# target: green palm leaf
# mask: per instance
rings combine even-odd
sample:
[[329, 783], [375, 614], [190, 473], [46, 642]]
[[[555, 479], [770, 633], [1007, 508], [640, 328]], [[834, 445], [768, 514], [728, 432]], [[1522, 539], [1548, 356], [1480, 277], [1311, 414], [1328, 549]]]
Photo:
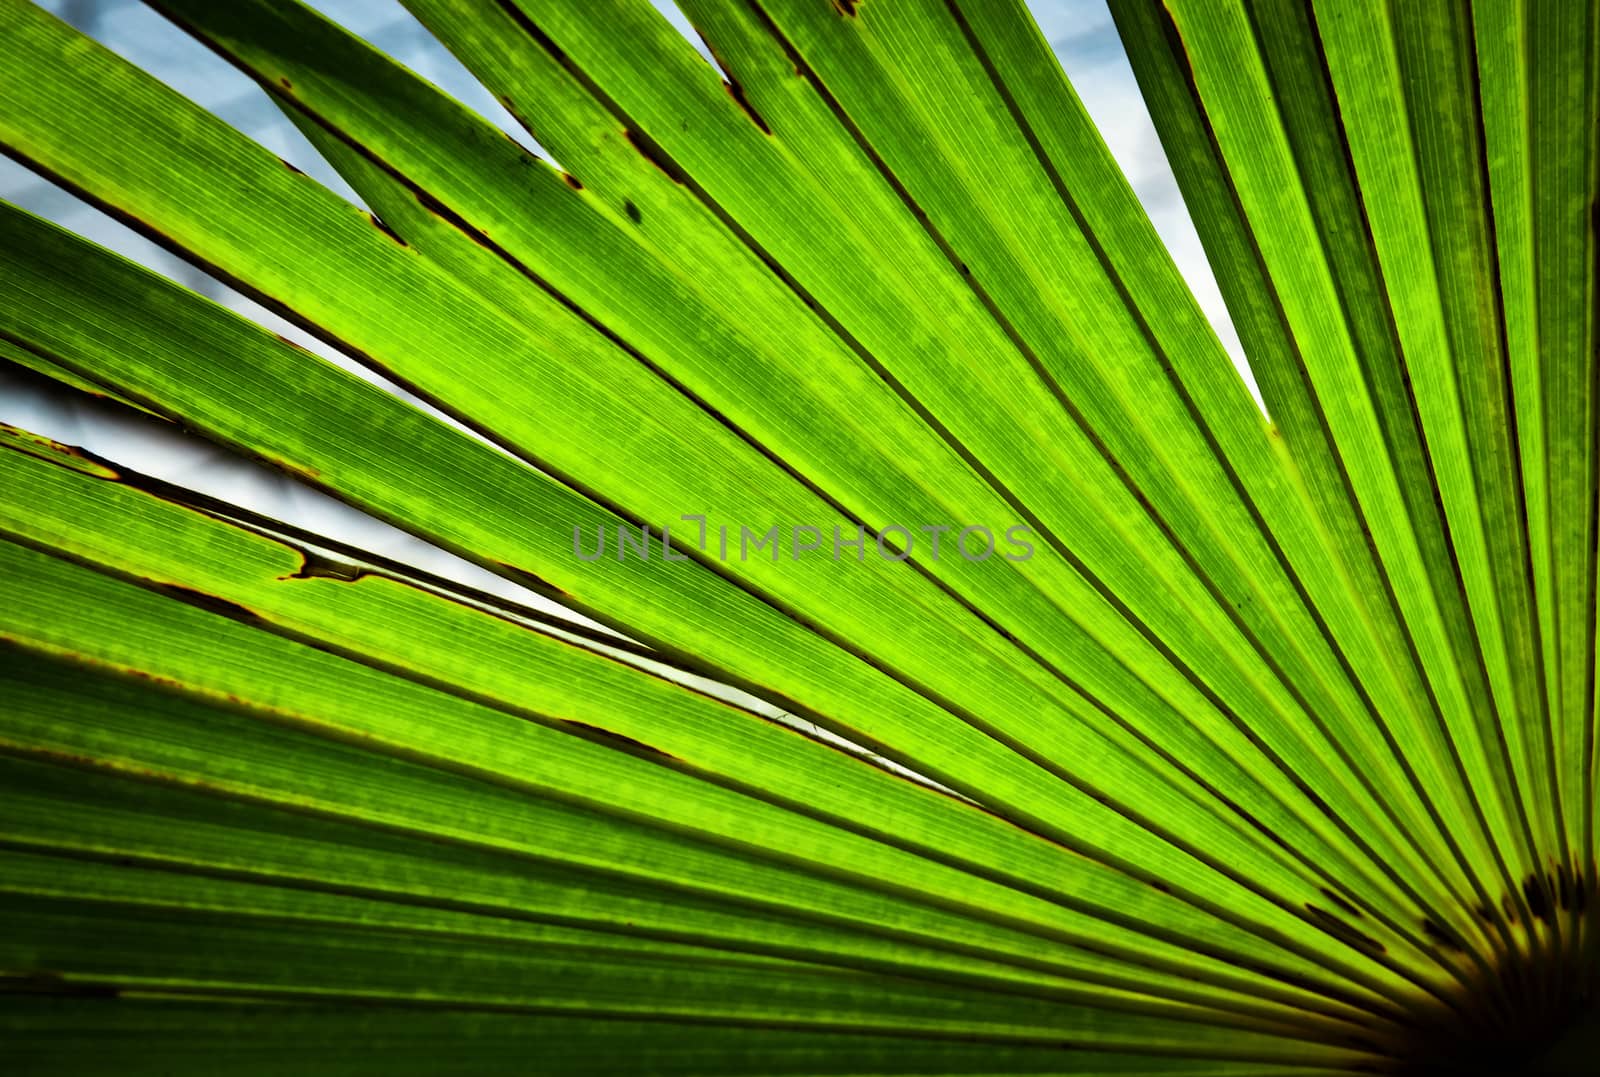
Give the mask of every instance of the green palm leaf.
[[524, 125], [558, 167], [296, 0], [160, 0], [152, 6], [259, 83], [372, 210], [360, 210], [132, 65], [23, 0], [0, 0], [0, 143], [9, 155], [295, 323], [378, 377], [363, 378], [15, 206], [0, 207], [0, 357], [147, 423], [161, 418], [465, 559], [602, 628], [470, 588], [8, 426], [1, 441], [0, 1024], [25, 1072], [1314, 1074], [1352, 1072], [1590, 1072], [1597, 973], [1595, 782], [1596, 335], [1600, 16], [1560, 2], [1112, 3], [1119, 30], [1272, 417], [1259, 410], [1019, 0], [681, 0], [717, 62], [708, 65], [645, 0], [407, 0], [410, 9]]

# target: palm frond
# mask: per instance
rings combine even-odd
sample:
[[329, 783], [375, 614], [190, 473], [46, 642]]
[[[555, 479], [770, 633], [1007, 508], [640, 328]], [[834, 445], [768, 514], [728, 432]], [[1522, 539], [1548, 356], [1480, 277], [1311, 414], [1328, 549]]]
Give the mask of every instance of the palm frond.
[[0, 206], [0, 353], [10, 364], [255, 459], [611, 630], [586, 630], [12, 428], [0, 440], [3, 675], [0, 1020], [28, 1072], [1284, 1073], [1582, 1071], [1595, 990], [1596, 294], [1600, 17], [1580, 3], [1112, 3], [1119, 30], [1247, 354], [1266, 413], [1217, 339], [1021, 0], [680, 0], [716, 61], [710, 65], [644, 0], [407, 0], [406, 6], [528, 130], [538, 153], [295, 0], [158, 0], [151, 5], [257, 82], [370, 207], [357, 208], [148, 74], [23, 0], [1, 2], [0, 147], [367, 369], [365, 378], [15, 206]]

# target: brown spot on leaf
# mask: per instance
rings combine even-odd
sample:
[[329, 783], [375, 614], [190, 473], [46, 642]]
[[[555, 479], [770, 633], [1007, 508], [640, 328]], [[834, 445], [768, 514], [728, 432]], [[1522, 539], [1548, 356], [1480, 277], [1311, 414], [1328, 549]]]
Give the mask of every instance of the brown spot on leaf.
[[87, 983], [67, 979], [60, 973], [53, 970], [35, 969], [20, 973], [10, 973], [0, 976], [0, 982], [12, 991], [25, 994], [101, 998], [116, 998], [120, 996], [120, 989], [110, 985]]
[[229, 599], [182, 585], [157, 581], [153, 581], [153, 589], [192, 605], [234, 620], [250, 623], [260, 621], [259, 616], [251, 609]]
[[1531, 914], [1537, 919], [1549, 922], [1553, 921], [1554, 915], [1543, 880], [1536, 875], [1530, 875], [1523, 883], [1523, 894]]
[[520, 584], [539, 593], [564, 599], [572, 598], [566, 592], [543, 578], [525, 569], [503, 562], [495, 562], [500, 573]]
[[1466, 952], [1459, 939], [1446, 927], [1437, 923], [1430, 918], [1424, 918], [1421, 922], [1423, 933], [1435, 944], [1445, 948], [1459, 952]]
[[630, 200], [624, 201], [624, 211], [631, 221], [637, 224], [642, 221], [642, 214], [638, 207]]
[[321, 481], [321, 473], [318, 469], [292, 461], [268, 457], [261, 457], [265, 462], [291, 476], [313, 485], [319, 485]]
[[683, 178], [662, 149], [646, 136], [629, 129], [624, 129], [623, 133], [630, 146], [654, 166], [676, 183], [683, 184]]
[[124, 482], [127, 478], [103, 458], [87, 450], [59, 442], [0, 421], [0, 440], [10, 441], [15, 449], [57, 465], [70, 467], [87, 475], [113, 482]]
[[572, 189], [579, 191], [584, 190], [584, 185], [578, 178], [567, 172], [563, 171], [561, 177], [564, 183]]
[[772, 132], [770, 128], [748, 99], [742, 86], [737, 80], [725, 79], [723, 85], [725, 90], [736, 104], [757, 127], [765, 134], [770, 136]]
[[668, 759], [674, 758], [668, 753], [629, 736], [583, 722], [570, 719], [562, 719], [562, 724], [586, 739], [626, 751], [632, 754], [641, 754]]
[[1346, 914], [1359, 919], [1362, 915], [1359, 910], [1343, 897], [1327, 887], [1319, 888], [1324, 896]]
[[508, 132], [502, 131], [500, 133], [505, 140], [509, 142], [519, 150], [518, 163], [524, 166], [529, 166], [532, 162], [532, 156], [522, 144]]
[[281, 164], [292, 173], [299, 175], [304, 175], [305, 173], [287, 160], [280, 157], [279, 159]]
[[1386, 948], [1377, 940], [1356, 929], [1337, 916], [1307, 902], [1304, 906], [1315, 922], [1327, 932], [1356, 947], [1380, 953], [1386, 952]]
[[285, 579], [330, 579], [345, 582], [355, 582], [368, 574], [366, 570], [360, 566], [341, 562], [312, 551], [300, 550], [301, 566], [298, 570]]
[[402, 247], [408, 246], [405, 240], [400, 237], [393, 229], [384, 222], [375, 214], [369, 212], [368, 216], [372, 224], [390, 238]]
[[832, 6], [841, 16], [850, 17], [855, 17], [860, 4], [860, 0], [832, 0]]

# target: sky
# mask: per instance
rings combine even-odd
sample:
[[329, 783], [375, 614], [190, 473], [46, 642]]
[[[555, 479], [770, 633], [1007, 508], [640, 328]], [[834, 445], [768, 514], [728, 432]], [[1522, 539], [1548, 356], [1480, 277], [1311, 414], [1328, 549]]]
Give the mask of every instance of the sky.
[[[0, 369], [0, 420], [84, 448], [141, 471], [538, 608], [551, 609], [545, 600], [264, 467], [251, 464], [163, 424], [76, 401], [37, 380]], [[1029, 7], [1199, 302], [1252, 387], [1237, 340], [1103, 0], [1033, 0]], [[361, 201], [252, 81], [136, 0], [37, 0], [44, 7], [90, 34], [350, 200]], [[6, 158], [0, 158], [0, 196], [175, 279], [372, 380], [379, 380], [301, 331]], [[482, 86], [404, 10], [398, 0], [315, 0], [313, 5], [527, 144], [530, 139]], [[705, 50], [669, 0], [656, 4], [698, 49]]]

